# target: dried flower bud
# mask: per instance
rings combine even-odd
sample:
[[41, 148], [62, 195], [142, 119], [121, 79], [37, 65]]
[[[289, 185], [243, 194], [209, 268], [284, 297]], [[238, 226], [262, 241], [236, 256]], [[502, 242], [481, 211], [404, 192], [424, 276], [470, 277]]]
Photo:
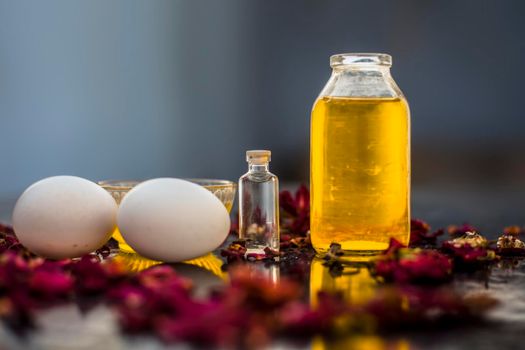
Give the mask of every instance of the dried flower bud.
[[497, 243], [497, 248], [500, 249], [525, 249], [525, 243], [514, 236], [509, 234], [503, 234], [498, 238]]
[[344, 255], [344, 253], [342, 250], [341, 244], [333, 242], [332, 242], [330, 246], [329, 250], [327, 254], [328, 257], [332, 257], [333, 258], [338, 257]]
[[522, 233], [522, 228], [516, 225], [512, 225], [514, 226], [509, 226], [504, 228], [503, 234], [505, 235], [518, 236]]
[[475, 227], [469, 224], [464, 224], [460, 226], [452, 225], [448, 226], [447, 229], [448, 234], [453, 238], [457, 238], [462, 236], [466, 234], [468, 232], [480, 232]]
[[435, 247], [437, 243], [437, 238], [442, 235], [445, 232], [441, 229], [434, 232], [430, 232], [431, 228], [427, 223], [421, 220], [416, 219], [412, 219], [410, 227], [410, 238], [409, 247]]
[[481, 247], [485, 247], [489, 244], [488, 243], [487, 239], [478, 233], [477, 232], [467, 231], [463, 236], [456, 238], [452, 240], [452, 244], [457, 247], [459, 247], [465, 245], [469, 245], [473, 248]]

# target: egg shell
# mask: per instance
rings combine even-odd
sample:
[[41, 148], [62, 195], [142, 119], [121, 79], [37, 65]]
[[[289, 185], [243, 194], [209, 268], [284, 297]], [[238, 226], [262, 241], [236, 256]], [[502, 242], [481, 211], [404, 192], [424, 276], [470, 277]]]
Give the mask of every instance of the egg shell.
[[117, 204], [109, 193], [93, 182], [79, 177], [71, 176], [54, 176], [38, 181], [25, 190], [16, 203], [13, 213], [12, 219], [14, 231], [21, 244], [37, 255], [54, 259], [71, 258], [82, 256], [99, 248], [108, 241], [116, 225]]
[[119, 229], [125, 241], [139, 254], [150, 259], [167, 262], [178, 262], [199, 257], [217, 248], [225, 240], [230, 228], [230, 218], [228, 212], [220, 200], [205, 188], [184, 180], [172, 178], [160, 178], [142, 182], [131, 190], [123, 199], [118, 209], [117, 220]]

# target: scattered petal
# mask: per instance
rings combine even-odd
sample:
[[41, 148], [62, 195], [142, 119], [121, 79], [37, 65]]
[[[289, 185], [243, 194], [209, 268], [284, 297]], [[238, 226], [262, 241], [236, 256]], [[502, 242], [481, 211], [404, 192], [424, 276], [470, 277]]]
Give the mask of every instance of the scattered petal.
[[468, 232], [480, 232], [475, 227], [469, 224], [466, 223], [460, 226], [452, 225], [451, 225], [447, 227], [447, 231], [451, 238], [455, 238], [463, 236]]
[[430, 232], [431, 227], [424, 221], [420, 220], [413, 219], [411, 222], [411, 227], [410, 240], [409, 247], [435, 247], [437, 243], [437, 238], [442, 235], [443, 235], [444, 231], [442, 229], [431, 233]]

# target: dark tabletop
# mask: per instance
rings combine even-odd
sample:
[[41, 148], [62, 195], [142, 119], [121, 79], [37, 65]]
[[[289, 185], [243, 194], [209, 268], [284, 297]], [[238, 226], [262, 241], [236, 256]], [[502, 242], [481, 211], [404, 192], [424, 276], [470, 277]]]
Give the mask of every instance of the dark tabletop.
[[[365, 349], [518, 349], [525, 335], [525, 265], [519, 261], [512, 269], [496, 266], [486, 278], [461, 278], [453, 282], [453, 287], [468, 293], [487, 293], [499, 301], [499, 305], [487, 314], [487, 321], [479, 325], [455, 327], [446, 330], [418, 332], [407, 330], [388, 335], [353, 336], [336, 344], [326, 344], [320, 338], [307, 345], [299, 345], [281, 342], [271, 345], [275, 349], [346, 349], [350, 348]], [[107, 307], [99, 305], [85, 315], [74, 305], [63, 305], [41, 312], [37, 320], [38, 330], [21, 339], [0, 325], [0, 350], [7, 349], [182, 349], [191, 348], [183, 344], [166, 345], [152, 337], [134, 337], [124, 336], [120, 333], [116, 317]], [[523, 205], [524, 191], [501, 188], [471, 188], [449, 189], [427, 187], [413, 190], [412, 203], [412, 216], [428, 221], [435, 229], [451, 224], [472, 223], [490, 238], [496, 238], [504, 226], [515, 225], [523, 226], [525, 219], [525, 209]], [[305, 277], [305, 298], [312, 299], [318, 288], [343, 289], [352, 299], [366, 297], [367, 279], [338, 280], [321, 271], [318, 263], [313, 262], [309, 273]], [[196, 285], [196, 297], [204, 296], [209, 287], [225, 283], [218, 258], [213, 258], [193, 265], [179, 265], [178, 272], [192, 278]], [[287, 274], [274, 265], [253, 264], [253, 269], [258, 269], [277, 281]], [[0, 202], [0, 220], [8, 223], [14, 200], [7, 199]]]

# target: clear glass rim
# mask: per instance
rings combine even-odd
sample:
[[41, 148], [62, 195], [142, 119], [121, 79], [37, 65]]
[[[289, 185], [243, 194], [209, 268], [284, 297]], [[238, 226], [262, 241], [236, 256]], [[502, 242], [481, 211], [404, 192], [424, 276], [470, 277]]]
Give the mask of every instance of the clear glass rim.
[[135, 186], [141, 182], [144, 180], [103, 180], [102, 181], [98, 181], [97, 184], [104, 188], [104, 189], [112, 191], [128, 191]]
[[[147, 180], [103, 180], [98, 182], [99, 185], [107, 190], [116, 191], [128, 191], [135, 186], [142, 182]], [[189, 181], [209, 189], [216, 189], [229, 188], [231, 187], [236, 188], [237, 184], [229, 180], [215, 179], [189, 178], [184, 178], [183, 180]]]
[[383, 53], [344, 53], [340, 54], [335, 54], [330, 57], [330, 65], [332, 68], [344, 66], [379, 66], [390, 67], [392, 64], [392, 58], [390, 55]]
[[183, 180], [189, 181], [207, 188], [209, 189], [213, 189], [226, 188], [232, 187], [236, 188], [237, 184], [229, 180], [216, 179], [196, 178], [184, 178]]

